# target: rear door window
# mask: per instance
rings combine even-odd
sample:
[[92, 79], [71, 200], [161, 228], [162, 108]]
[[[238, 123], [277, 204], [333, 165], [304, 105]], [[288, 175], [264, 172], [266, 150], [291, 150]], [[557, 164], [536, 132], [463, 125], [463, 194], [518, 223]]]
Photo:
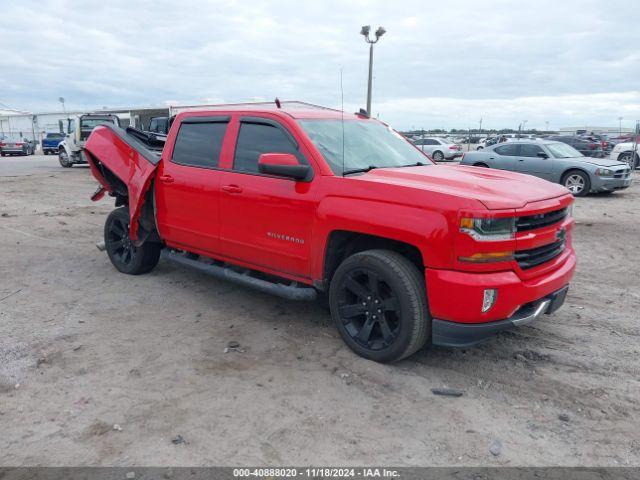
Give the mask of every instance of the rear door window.
[[515, 156], [517, 155], [518, 145], [517, 145], [513, 143], [509, 143], [511, 144], [502, 145], [498, 147], [497, 147], [493, 150], [500, 155], [507, 156]]
[[205, 122], [201, 123], [182, 123], [177, 136], [173, 152], [172, 162], [182, 165], [205, 168], [214, 168], [218, 167], [222, 143], [227, 127], [227, 122]]

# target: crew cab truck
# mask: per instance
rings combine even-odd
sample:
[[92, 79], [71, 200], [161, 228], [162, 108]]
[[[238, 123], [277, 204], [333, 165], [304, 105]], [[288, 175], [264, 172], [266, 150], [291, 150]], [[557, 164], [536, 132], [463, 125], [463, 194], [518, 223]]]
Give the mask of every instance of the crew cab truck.
[[263, 105], [238, 105], [178, 113], [173, 121], [163, 148], [145, 133], [108, 124], [96, 127], [86, 144], [86, 155], [92, 172], [100, 185], [92, 199], [112, 195], [117, 208], [105, 219], [104, 246], [116, 270], [136, 275], [151, 271], [162, 256], [216, 276], [252, 286], [290, 299], [326, 298], [337, 329], [348, 346], [361, 356], [384, 363], [403, 359], [428, 344], [469, 346], [488, 338], [497, 331], [532, 322], [562, 306], [576, 263], [571, 239], [574, 222], [571, 216], [573, 197], [564, 187], [522, 174], [471, 167], [437, 165], [390, 127], [375, 119], [299, 103], [281, 103], [280, 108]]
[[59, 151], [59, 145], [65, 138], [65, 134], [62, 133], [50, 132], [42, 139], [42, 150], [44, 155], [53, 154], [57, 154]]
[[116, 115], [96, 113], [98, 114], [85, 114], [72, 116], [61, 122], [60, 129], [65, 135], [63, 141], [59, 141], [56, 151], [59, 157], [59, 162], [62, 167], [69, 168], [76, 164], [86, 163], [83, 153], [84, 146], [91, 133], [96, 126], [107, 123], [116, 126], [120, 125], [119, 119]]

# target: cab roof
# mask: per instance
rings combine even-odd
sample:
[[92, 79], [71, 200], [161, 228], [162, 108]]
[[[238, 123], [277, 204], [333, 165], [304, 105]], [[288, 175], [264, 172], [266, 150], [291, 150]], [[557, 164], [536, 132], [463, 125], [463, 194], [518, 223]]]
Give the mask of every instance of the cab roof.
[[190, 112], [214, 112], [247, 111], [264, 112], [285, 114], [294, 119], [342, 119], [366, 119], [365, 116], [353, 113], [344, 113], [339, 110], [310, 103], [299, 101], [281, 101], [279, 107], [273, 102], [259, 102], [228, 104], [183, 106], [173, 108], [177, 113]]

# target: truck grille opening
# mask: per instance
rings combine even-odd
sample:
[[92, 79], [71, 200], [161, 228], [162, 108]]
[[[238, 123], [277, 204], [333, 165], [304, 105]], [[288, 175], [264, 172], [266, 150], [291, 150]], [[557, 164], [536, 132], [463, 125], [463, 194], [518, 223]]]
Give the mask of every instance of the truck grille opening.
[[517, 231], [526, 231], [540, 228], [552, 225], [565, 219], [568, 213], [567, 207], [562, 209], [539, 214], [520, 217], [516, 218], [516, 227]]
[[515, 253], [515, 259], [522, 270], [529, 269], [550, 261], [560, 255], [565, 249], [566, 239], [563, 237], [552, 243], [532, 249], [517, 251]]

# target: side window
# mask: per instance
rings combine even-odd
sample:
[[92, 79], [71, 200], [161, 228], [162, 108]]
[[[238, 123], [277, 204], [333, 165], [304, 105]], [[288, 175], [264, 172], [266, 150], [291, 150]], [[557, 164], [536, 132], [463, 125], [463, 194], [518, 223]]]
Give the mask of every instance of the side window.
[[212, 168], [218, 166], [222, 143], [227, 126], [227, 122], [212, 122], [208, 123], [182, 123], [179, 130], [173, 152], [172, 162], [182, 165], [200, 167]]
[[309, 164], [306, 160], [299, 152], [287, 134], [278, 127], [267, 124], [242, 122], [240, 128], [237, 141], [233, 166], [233, 170], [243, 172], [250, 172], [255, 173], [259, 172], [258, 161], [261, 154], [266, 153], [290, 153], [296, 156], [301, 164]]
[[520, 154], [518, 155], [525, 157], [537, 157], [539, 152], [540, 153], [544, 153], [543, 149], [539, 146], [537, 145], [527, 144], [524, 144], [520, 145]]
[[500, 155], [509, 156], [515, 156], [517, 153], [517, 145], [514, 143], [508, 143], [510, 144], [502, 145], [500, 146], [495, 148], [494, 151]]

